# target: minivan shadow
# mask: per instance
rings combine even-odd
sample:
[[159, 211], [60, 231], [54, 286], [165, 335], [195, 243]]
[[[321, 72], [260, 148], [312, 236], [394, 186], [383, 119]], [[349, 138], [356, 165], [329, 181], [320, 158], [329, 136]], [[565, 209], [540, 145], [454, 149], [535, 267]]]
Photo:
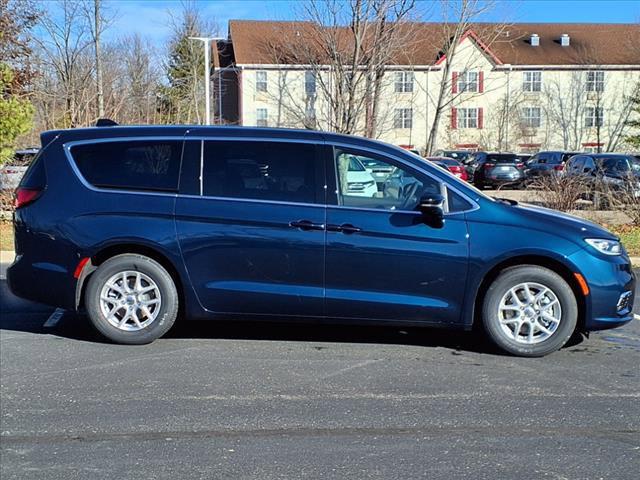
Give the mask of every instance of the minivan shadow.
[[[482, 331], [467, 331], [424, 327], [420, 328], [395, 326], [348, 325], [328, 322], [318, 323], [305, 323], [263, 322], [251, 320], [186, 321], [181, 318], [164, 338], [179, 339], [212, 339], [309, 342], [322, 343], [349, 343], [372, 344], [407, 345], [450, 349], [452, 355], [459, 355], [463, 352], [471, 352], [501, 355], [504, 354], [487, 340]], [[2, 281], [0, 287], [0, 301], [2, 305], [0, 317], [0, 331], [17, 331], [54, 336], [68, 339], [98, 343], [109, 343], [92, 328], [86, 316], [66, 311], [57, 324], [52, 327], [44, 327], [45, 323], [53, 311], [52, 308], [25, 301], [12, 296], [6, 287], [6, 282]], [[566, 346], [575, 346], [583, 341], [583, 335], [575, 334]], [[322, 345], [314, 348], [322, 349]]]

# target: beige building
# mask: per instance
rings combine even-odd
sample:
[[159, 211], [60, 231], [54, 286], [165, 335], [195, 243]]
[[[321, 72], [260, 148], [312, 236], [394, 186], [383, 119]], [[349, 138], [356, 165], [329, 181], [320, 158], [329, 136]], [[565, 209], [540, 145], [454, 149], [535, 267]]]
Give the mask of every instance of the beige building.
[[[603, 24], [519, 24], [508, 26], [476, 25], [469, 29], [459, 42], [446, 79], [442, 76], [447, 60], [441, 53], [444, 31], [442, 24], [412, 24], [410, 45], [388, 67], [384, 75], [378, 109], [375, 136], [393, 144], [424, 150], [436, 113], [440, 89], [444, 91], [434, 149], [476, 149], [526, 152], [550, 149], [589, 151], [627, 150], [623, 138], [630, 133], [626, 122], [633, 114], [629, 98], [640, 89], [640, 27], [635, 25]], [[337, 108], [326, 93], [332, 78], [331, 68], [283, 59], [282, 48], [304, 50], [296, 41], [304, 42], [305, 23], [281, 22], [230, 21], [228, 42], [220, 45], [215, 61], [214, 95], [221, 91], [222, 109], [216, 101], [216, 114], [223, 122], [251, 126], [312, 128], [331, 130], [332, 109]], [[358, 120], [357, 133], [364, 133], [364, 112]]]

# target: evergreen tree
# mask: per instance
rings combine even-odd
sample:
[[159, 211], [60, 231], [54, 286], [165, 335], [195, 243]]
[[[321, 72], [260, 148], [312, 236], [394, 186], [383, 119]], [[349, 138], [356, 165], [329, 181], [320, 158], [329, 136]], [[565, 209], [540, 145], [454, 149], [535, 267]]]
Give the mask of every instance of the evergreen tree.
[[31, 129], [34, 110], [33, 106], [29, 100], [16, 94], [13, 90], [15, 82], [15, 75], [12, 68], [4, 63], [0, 63], [0, 165], [4, 164], [7, 160], [12, 159], [15, 142], [18, 136], [28, 132]]
[[202, 36], [203, 28], [202, 23], [195, 10], [188, 8], [183, 11], [174, 33], [170, 46], [170, 52], [167, 67], [167, 75], [168, 85], [160, 87], [161, 113], [165, 116], [166, 123], [201, 123], [204, 116], [204, 51], [202, 42], [191, 40], [188, 38]]
[[626, 137], [626, 141], [634, 148], [640, 149], [640, 89], [637, 89], [636, 93], [631, 100], [633, 105], [632, 109], [635, 114], [635, 118], [631, 119], [627, 123], [633, 130], [634, 128], [634, 133]]

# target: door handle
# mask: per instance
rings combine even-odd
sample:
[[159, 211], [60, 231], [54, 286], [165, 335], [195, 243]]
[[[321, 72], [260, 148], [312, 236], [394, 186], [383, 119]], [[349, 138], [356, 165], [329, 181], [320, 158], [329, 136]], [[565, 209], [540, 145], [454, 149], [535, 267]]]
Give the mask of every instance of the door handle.
[[334, 225], [330, 224], [326, 226], [327, 231], [336, 232], [340, 232], [346, 234], [360, 233], [363, 229], [346, 223], [341, 225]]
[[325, 230], [325, 224], [317, 224], [312, 222], [308, 220], [300, 220], [296, 221], [290, 221], [289, 226], [293, 228], [297, 228], [304, 231], [313, 230]]

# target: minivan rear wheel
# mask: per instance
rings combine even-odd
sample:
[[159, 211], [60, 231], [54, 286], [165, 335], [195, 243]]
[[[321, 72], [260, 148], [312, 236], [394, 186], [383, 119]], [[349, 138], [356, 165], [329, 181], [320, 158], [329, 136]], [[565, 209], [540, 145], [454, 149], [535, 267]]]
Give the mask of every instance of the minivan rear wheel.
[[576, 327], [578, 315], [578, 308], [575, 295], [569, 284], [557, 273], [547, 268], [531, 265], [508, 268], [498, 276], [489, 288], [484, 299], [483, 312], [483, 325], [490, 339], [503, 350], [516, 355], [531, 357], [543, 356], [559, 349], [569, 340]]
[[135, 254], [123, 254], [111, 258], [99, 266], [89, 279], [86, 292], [86, 307], [89, 318], [94, 327], [107, 338], [117, 343], [128, 344], [144, 344], [149, 343], [162, 336], [170, 329], [176, 319], [178, 311], [178, 296], [175, 284], [169, 273], [156, 261], [146, 256]]

